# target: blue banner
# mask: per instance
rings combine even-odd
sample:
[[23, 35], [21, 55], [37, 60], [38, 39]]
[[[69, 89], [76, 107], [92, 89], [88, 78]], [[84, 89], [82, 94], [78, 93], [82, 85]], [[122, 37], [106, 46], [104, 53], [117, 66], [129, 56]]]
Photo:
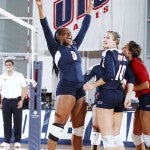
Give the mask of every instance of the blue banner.
[[[129, 111], [131, 112], [124, 112], [121, 128], [121, 135], [124, 142], [125, 146], [134, 146], [131, 136], [133, 127], [133, 123], [134, 111]], [[41, 113], [41, 129], [38, 130], [41, 130], [41, 144], [43, 144], [47, 143], [48, 136], [50, 127], [54, 120], [54, 110], [46, 109], [48, 110], [42, 110]], [[90, 111], [88, 111], [86, 115], [86, 118], [84, 128], [84, 134], [83, 139], [84, 145], [90, 145], [91, 134], [92, 128], [92, 112]], [[29, 128], [29, 110], [25, 110], [23, 111], [22, 130], [22, 143], [28, 143], [28, 138], [29, 132], [28, 134]], [[64, 129], [61, 139], [59, 140], [59, 144], [70, 144], [71, 142], [72, 126], [69, 118], [68, 121]], [[3, 121], [4, 120], [0, 119], [0, 141], [2, 141], [4, 136], [3, 129]], [[2, 118], [2, 112], [0, 109], [0, 118]], [[13, 136], [12, 139], [13, 141]], [[36, 124], [35, 125], [36, 127]]]

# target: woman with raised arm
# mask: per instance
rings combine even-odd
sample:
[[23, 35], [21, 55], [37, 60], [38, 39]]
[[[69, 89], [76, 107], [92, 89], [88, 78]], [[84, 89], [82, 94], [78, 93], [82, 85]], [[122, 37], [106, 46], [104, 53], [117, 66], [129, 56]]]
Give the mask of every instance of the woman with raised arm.
[[84, 123], [87, 108], [87, 104], [85, 100], [84, 101], [85, 92], [83, 89], [84, 78], [82, 73], [81, 64], [81, 58], [78, 50], [82, 42], [89, 27], [91, 18], [90, 14], [92, 10], [93, 4], [92, 0], [89, 0], [89, 5], [80, 30], [73, 41], [72, 36], [70, 29], [64, 27], [60, 28], [55, 32], [55, 36], [54, 37], [49, 26], [46, 18], [44, 14], [42, 4], [42, 0], [36, 0], [36, 2], [38, 9], [41, 23], [49, 50], [57, 67], [58, 67], [60, 74], [59, 73], [60, 80], [57, 86], [56, 95], [57, 96], [56, 101], [55, 116], [54, 123], [52, 124], [50, 132], [48, 138], [49, 138], [48, 143], [48, 150], [55, 150], [58, 141], [60, 137], [66, 123], [70, 115], [73, 129], [72, 134], [72, 145], [74, 150], [82, 150], [82, 139]]

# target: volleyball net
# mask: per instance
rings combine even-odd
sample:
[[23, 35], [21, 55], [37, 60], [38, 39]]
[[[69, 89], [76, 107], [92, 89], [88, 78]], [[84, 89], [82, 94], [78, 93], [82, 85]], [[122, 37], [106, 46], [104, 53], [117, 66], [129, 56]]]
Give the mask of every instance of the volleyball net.
[[[40, 142], [41, 126], [41, 96], [42, 74], [42, 62], [37, 62], [36, 59], [36, 54], [37, 56], [36, 49], [37, 49], [36, 44], [36, 36], [38, 32], [36, 28], [30, 24], [29, 20], [25, 21], [17, 17], [12, 14], [1, 8], [0, 9], [0, 27], [1, 25], [0, 32], [0, 52], [1, 68], [4, 67], [4, 63], [6, 59], [13, 59], [15, 63], [14, 68], [18, 71], [24, 74], [26, 81], [32, 83], [30, 87], [30, 91], [29, 96], [30, 94], [29, 117], [30, 115], [29, 122], [29, 130], [28, 145], [28, 149], [30, 150], [35, 149], [40, 150], [41, 140]], [[37, 83], [37, 87], [35, 89], [33, 86], [36, 86]], [[1, 72], [3, 71], [2, 69]], [[36, 128], [35, 126], [36, 123]]]
[[38, 31], [35, 27], [30, 24], [32, 24], [32, 20], [24, 19], [24, 20], [19, 18], [7, 11], [1, 8], [0, 9], [0, 27], [1, 25], [0, 32], [0, 67], [1, 65], [0, 73], [2, 73], [4, 69], [4, 61], [9, 58], [14, 60], [15, 64], [15, 70], [19, 71], [19, 72], [23, 73], [26, 78], [33, 78], [31, 74], [31, 71], [33, 67], [33, 61], [36, 60], [36, 54], [37, 56], [36, 47], [36, 39]]

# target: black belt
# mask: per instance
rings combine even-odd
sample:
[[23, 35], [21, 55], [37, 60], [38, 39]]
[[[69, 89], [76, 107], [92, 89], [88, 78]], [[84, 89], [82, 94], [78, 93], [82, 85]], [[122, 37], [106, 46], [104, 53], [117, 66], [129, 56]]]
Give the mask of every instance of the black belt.
[[5, 98], [4, 96], [4, 99], [11, 100], [15, 100], [21, 98], [21, 96], [19, 96], [15, 98]]

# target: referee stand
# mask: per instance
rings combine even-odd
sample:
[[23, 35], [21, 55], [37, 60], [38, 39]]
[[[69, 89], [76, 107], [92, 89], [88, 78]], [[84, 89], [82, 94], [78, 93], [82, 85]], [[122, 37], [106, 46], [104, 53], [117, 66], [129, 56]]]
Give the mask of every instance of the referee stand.
[[43, 65], [41, 61], [37, 62], [34, 62], [33, 69], [33, 73], [34, 79], [37, 83], [37, 86], [35, 87], [34, 88], [31, 84], [30, 87], [30, 96], [29, 113], [29, 128], [28, 149], [31, 150], [41, 150], [41, 95], [42, 77]]

